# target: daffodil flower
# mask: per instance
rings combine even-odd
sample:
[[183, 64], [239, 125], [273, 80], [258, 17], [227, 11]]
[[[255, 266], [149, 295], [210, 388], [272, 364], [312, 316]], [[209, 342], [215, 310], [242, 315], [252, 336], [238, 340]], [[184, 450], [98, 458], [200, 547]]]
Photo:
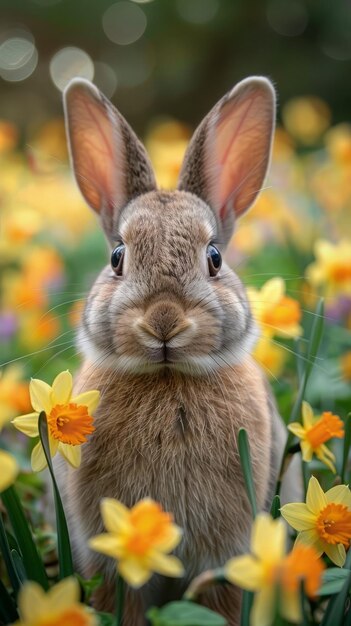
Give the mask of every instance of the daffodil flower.
[[339, 243], [334, 244], [326, 240], [318, 240], [315, 244], [315, 251], [316, 261], [307, 267], [306, 272], [306, 276], [310, 283], [318, 287], [322, 287], [325, 294], [331, 297], [341, 295], [351, 296], [351, 240], [343, 239]]
[[260, 290], [249, 287], [247, 291], [254, 318], [258, 323], [261, 328], [263, 335], [268, 336], [277, 335], [286, 338], [294, 338], [299, 337], [302, 333], [302, 329], [299, 323], [301, 319], [301, 310], [298, 301], [284, 294], [286, 289], [284, 280], [278, 276], [266, 282]]
[[292, 527], [299, 532], [296, 542], [298, 546], [301, 543], [308, 546], [314, 547], [318, 554], [326, 553], [332, 562], [341, 568], [344, 564], [346, 556], [345, 548], [349, 548], [351, 537], [351, 491], [346, 485], [335, 486], [324, 493], [316, 477], [310, 477], [306, 498], [306, 503], [292, 503], [284, 505], [281, 510], [281, 514]]
[[98, 626], [98, 621], [95, 615], [85, 606], [79, 603], [80, 595], [80, 591], [78, 581], [73, 578], [66, 578], [54, 586], [47, 593], [36, 583], [31, 581], [25, 583], [20, 591], [18, 599], [19, 611], [21, 619], [13, 626]]
[[8, 488], [15, 480], [19, 471], [17, 463], [14, 457], [1, 449], [0, 454], [0, 492], [1, 492]]
[[224, 567], [225, 575], [230, 582], [244, 589], [255, 592], [255, 596], [251, 614], [251, 626], [270, 626], [274, 618], [277, 591], [279, 586], [280, 610], [283, 617], [292, 622], [297, 622], [301, 621], [300, 596], [300, 582], [304, 580], [306, 593], [312, 597], [316, 596], [321, 580], [321, 575], [325, 565], [319, 560], [316, 551], [312, 548], [295, 549], [286, 556], [286, 526], [281, 518], [274, 520], [267, 514], [262, 513], [257, 516], [252, 528], [251, 541], [251, 554], [235, 557], [228, 561]]
[[172, 577], [179, 577], [183, 575], [183, 566], [178, 558], [168, 554], [179, 544], [181, 537], [181, 529], [173, 523], [172, 515], [163, 511], [159, 504], [148, 498], [142, 500], [129, 510], [120, 502], [114, 499], [104, 498], [101, 503], [101, 511], [104, 524], [108, 532], [93, 537], [89, 542], [89, 548], [112, 557], [116, 559], [118, 572], [131, 586], [137, 588], [145, 584], [155, 572]]
[[[74, 468], [80, 467], [81, 459], [81, 445], [87, 441], [87, 436], [94, 431], [92, 414], [98, 405], [100, 392], [95, 390], [84, 392], [72, 398], [73, 381], [69, 371], [63, 371], [55, 379], [52, 386], [38, 379], [32, 379], [29, 387], [31, 403], [35, 412], [27, 415], [16, 417], [12, 422], [17, 429], [29, 437], [35, 437], [39, 435], [38, 424], [39, 412], [45, 411], [48, 424], [50, 450], [52, 458], [58, 451]], [[32, 470], [38, 472], [45, 468], [47, 464], [40, 440], [33, 449], [31, 458]]]
[[302, 457], [305, 462], [311, 462], [313, 454], [325, 464], [335, 473], [335, 456], [327, 447], [325, 443], [334, 437], [341, 438], [344, 436], [344, 425], [341, 419], [330, 412], [323, 412], [320, 417], [315, 417], [312, 408], [307, 402], [303, 402], [302, 409], [302, 416], [303, 424], [296, 422], [289, 424], [288, 429], [301, 440], [301, 444]]

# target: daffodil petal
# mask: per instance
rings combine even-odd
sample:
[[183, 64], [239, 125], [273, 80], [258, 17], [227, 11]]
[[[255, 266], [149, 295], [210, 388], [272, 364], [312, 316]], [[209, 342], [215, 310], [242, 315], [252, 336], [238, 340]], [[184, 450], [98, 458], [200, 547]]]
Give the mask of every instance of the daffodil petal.
[[280, 610], [283, 617], [290, 622], [296, 624], [301, 622], [301, 605], [299, 589], [298, 587], [296, 590], [287, 590], [282, 587], [278, 590], [281, 595]]
[[326, 465], [334, 474], [336, 473], [336, 469], [334, 464], [333, 461], [335, 461], [335, 457], [328, 449], [325, 445], [321, 445], [315, 452], [318, 459]]
[[312, 461], [313, 453], [313, 449], [310, 443], [306, 440], [300, 442], [302, 457], [303, 461], [308, 462]]
[[119, 559], [121, 552], [121, 543], [119, 539], [115, 536], [111, 534], [107, 533], [102, 533], [91, 538], [88, 542], [89, 548], [97, 552], [99, 552], [115, 559]]
[[81, 445], [76, 445], [74, 446], [70, 444], [66, 444], [59, 441], [58, 448], [59, 452], [72, 467], [76, 469], [80, 466], [81, 462]]
[[23, 416], [19, 416], [13, 419], [11, 423], [15, 426], [15, 428], [26, 435], [30, 437], [35, 437], [39, 436], [38, 424], [38, 420], [39, 416], [38, 413], [31, 413]]
[[265, 303], [269, 303], [273, 305], [277, 303], [281, 300], [285, 293], [285, 284], [284, 280], [280, 277], [274, 277], [266, 282], [263, 286], [260, 293], [262, 299]]
[[261, 562], [256, 559], [251, 555], [247, 554], [239, 557], [234, 557], [227, 562], [224, 568], [226, 578], [232, 583], [244, 589], [252, 591], [258, 590], [262, 587], [264, 576], [264, 570]]
[[94, 413], [99, 403], [100, 399], [100, 391], [96, 390], [86, 392], [82, 393], [72, 398], [72, 402], [76, 403], [77, 405], [81, 405], [86, 406], [90, 415]]
[[292, 527], [298, 531], [308, 530], [314, 527], [316, 522], [316, 516], [310, 511], [305, 503], [290, 503], [283, 506], [280, 510], [282, 516]]
[[31, 465], [34, 472], [39, 472], [43, 470], [47, 465], [47, 464], [43, 449], [41, 442], [39, 441], [33, 449], [32, 451], [31, 458]]
[[150, 578], [152, 574], [150, 570], [143, 566], [136, 560], [131, 560], [127, 559], [129, 560], [120, 561], [118, 565], [118, 570], [121, 575], [126, 582], [134, 588], [138, 588], [145, 584]]
[[250, 622], [251, 626], [271, 626], [274, 617], [274, 613], [276, 592], [274, 585], [266, 586], [255, 595], [254, 601], [251, 613], [251, 620]]
[[281, 559], [285, 552], [286, 532], [286, 527], [282, 519], [273, 520], [268, 514], [260, 513], [256, 518], [252, 531], [251, 544], [253, 554], [260, 559], [264, 560], [268, 559], [274, 562]]
[[70, 577], [62, 580], [58, 583], [49, 591], [48, 595], [48, 599], [50, 602], [50, 608], [53, 612], [57, 610], [63, 610], [70, 607], [71, 605], [79, 602], [80, 598], [80, 593], [78, 581], [74, 577]]
[[158, 549], [164, 552], [170, 552], [178, 545], [181, 540], [183, 534], [182, 529], [177, 526], [172, 524], [169, 528], [166, 536], [161, 540], [157, 542], [157, 549]]
[[147, 563], [151, 570], [157, 572], [166, 576], [175, 577], [181, 577], [184, 573], [184, 568], [182, 563], [176, 556], [172, 555], [167, 555], [162, 553], [155, 550], [156, 551], [150, 551], [147, 558]]
[[292, 432], [293, 434], [301, 439], [304, 438], [305, 434], [305, 429], [301, 424], [297, 422], [292, 422], [294, 423], [291, 423], [287, 426], [288, 430]]
[[15, 459], [13, 456], [6, 452], [1, 450], [0, 453], [0, 492], [3, 491], [13, 484], [19, 472], [19, 468]]
[[310, 479], [307, 491], [306, 499], [306, 503], [311, 512], [318, 515], [321, 510], [327, 505], [327, 500], [323, 491], [317, 479], [313, 475]]
[[19, 592], [18, 601], [20, 616], [24, 623], [40, 623], [40, 618], [45, 616], [46, 602], [45, 592], [37, 582], [27, 581]]
[[38, 379], [31, 379], [29, 387], [30, 396], [31, 402], [33, 409], [39, 413], [44, 410], [48, 414], [52, 410], [51, 394], [52, 390], [50, 386], [46, 383]]
[[52, 386], [52, 393], [51, 397], [53, 405], [60, 404], [64, 404], [68, 403], [71, 397], [73, 385], [73, 381], [71, 373], [67, 370], [58, 374], [55, 379]]
[[324, 550], [327, 555], [333, 563], [340, 567], [343, 567], [346, 557], [346, 553], [345, 548], [342, 544], [338, 544], [334, 545], [324, 542]]
[[302, 544], [311, 547], [315, 549], [319, 557], [324, 551], [324, 542], [322, 542], [319, 535], [315, 529], [305, 530], [300, 532], [297, 537], [295, 542], [295, 546]]
[[105, 527], [109, 532], [118, 533], [129, 530], [130, 526], [129, 517], [130, 513], [127, 507], [117, 500], [110, 498], [103, 498], [100, 503], [101, 513]]
[[347, 485], [338, 485], [328, 490], [325, 494], [328, 503], [334, 502], [334, 503], [346, 505], [351, 510], [351, 491]]
[[302, 414], [303, 424], [306, 429], [310, 429], [314, 424], [314, 414], [312, 408], [307, 401], [303, 401], [302, 406]]

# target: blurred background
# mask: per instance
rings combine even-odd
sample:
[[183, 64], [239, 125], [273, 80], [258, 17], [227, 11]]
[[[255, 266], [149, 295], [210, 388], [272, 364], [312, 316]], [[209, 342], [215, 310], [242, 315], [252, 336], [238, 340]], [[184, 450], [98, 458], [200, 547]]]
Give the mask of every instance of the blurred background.
[[[278, 121], [271, 172], [264, 190], [248, 215], [241, 221], [226, 256], [250, 290], [250, 298], [263, 335], [254, 353], [272, 380], [283, 417], [288, 415], [297, 384], [296, 362], [302, 364], [318, 295], [326, 298], [326, 329], [322, 351], [307, 393], [313, 406], [345, 416], [351, 407], [351, 83], [351, 3], [344, 0], [105, 0], [2, 0], [0, 7], [0, 214], [1, 218], [0, 251], [1, 284], [0, 335], [1, 342], [0, 397], [0, 428], [16, 415], [30, 411], [27, 380], [32, 376], [51, 382], [62, 369], [75, 370], [79, 362], [73, 342], [85, 295], [97, 273], [108, 258], [106, 245], [96, 221], [79, 194], [69, 168], [62, 114], [62, 90], [74, 75], [89, 78], [114, 102], [146, 143], [161, 187], [174, 188], [182, 159], [191, 132], [215, 102], [239, 80], [251, 74], [265, 74], [275, 83], [279, 98]], [[4, 429], [4, 446], [14, 435], [10, 426]]]

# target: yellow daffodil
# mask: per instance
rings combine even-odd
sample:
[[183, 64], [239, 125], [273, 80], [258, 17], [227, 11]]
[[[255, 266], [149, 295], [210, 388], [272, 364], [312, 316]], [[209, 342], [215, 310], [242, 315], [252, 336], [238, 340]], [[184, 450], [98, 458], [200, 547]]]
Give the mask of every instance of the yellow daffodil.
[[0, 430], [19, 411], [27, 411], [30, 407], [30, 402], [27, 383], [23, 379], [23, 372], [20, 366], [15, 365], [11, 365], [8, 367], [0, 370]]
[[142, 500], [134, 506], [130, 510], [117, 500], [106, 498], [101, 501], [101, 511], [104, 524], [108, 532], [94, 537], [89, 542], [89, 546], [94, 550], [112, 557], [117, 560], [117, 568], [122, 577], [132, 586], [137, 588], [145, 584], [154, 572], [173, 577], [179, 577], [183, 575], [183, 567], [178, 557], [167, 554], [177, 546], [181, 538], [181, 529], [173, 523], [172, 515], [163, 511], [159, 504], [148, 498]]
[[84, 605], [79, 602], [80, 596], [79, 584], [75, 578], [66, 578], [50, 589], [47, 593], [35, 582], [26, 582], [23, 586], [19, 594], [18, 600], [20, 619], [14, 626], [98, 626], [98, 621], [95, 615]]
[[0, 449], [0, 492], [8, 488], [15, 480], [19, 471], [17, 463], [14, 457], [8, 453]]
[[351, 240], [343, 239], [337, 244], [333, 244], [325, 240], [320, 240], [316, 242], [314, 252], [315, 250], [316, 261], [307, 267], [306, 272], [307, 279], [314, 285], [322, 288], [323, 292], [329, 297], [342, 295], [351, 296]]
[[268, 514], [262, 513], [257, 516], [253, 525], [251, 537], [251, 554], [235, 557], [228, 561], [224, 567], [226, 579], [244, 589], [255, 592], [255, 597], [251, 615], [251, 626], [270, 626], [274, 617], [276, 595], [279, 584], [280, 612], [288, 621], [297, 622], [301, 620], [300, 607], [300, 581], [304, 580], [306, 593], [312, 597], [316, 595], [321, 581], [321, 575], [325, 565], [318, 559], [318, 553], [312, 548], [295, 549], [286, 556], [286, 527], [282, 519], [273, 520]]
[[324, 493], [316, 477], [311, 477], [307, 490], [306, 503], [291, 503], [282, 507], [281, 514], [293, 528], [299, 532], [296, 542], [298, 546], [301, 543], [315, 548], [318, 554], [326, 553], [330, 559], [338, 566], [343, 567], [346, 556], [345, 548], [349, 547], [351, 536], [351, 492], [346, 485], [335, 486]]
[[307, 402], [303, 402], [302, 409], [302, 416], [303, 424], [295, 422], [288, 425], [288, 429], [301, 440], [300, 445], [301, 445], [302, 457], [305, 462], [311, 462], [313, 454], [330, 468], [332, 472], [336, 472], [334, 464], [335, 460], [334, 454], [326, 447], [325, 443], [334, 437], [341, 438], [344, 436], [344, 425], [342, 420], [337, 416], [329, 412], [323, 412], [321, 416], [315, 417], [311, 407]]
[[286, 361], [287, 353], [283, 346], [279, 346], [273, 341], [271, 337], [261, 336], [258, 341], [253, 351], [253, 355], [256, 361], [263, 367], [270, 378], [278, 377], [282, 373]]
[[251, 287], [247, 289], [253, 315], [261, 328], [263, 334], [267, 336], [277, 335], [286, 338], [294, 338], [302, 335], [302, 329], [299, 323], [301, 319], [300, 303], [292, 298], [285, 295], [285, 283], [282, 278], [276, 277], [266, 282], [259, 291]]
[[[72, 377], [69, 371], [63, 371], [55, 379], [52, 386], [38, 379], [32, 379], [29, 388], [32, 407], [35, 412], [27, 415], [16, 417], [12, 422], [16, 428], [29, 437], [35, 437], [39, 436], [38, 423], [39, 412], [45, 411], [47, 416], [50, 448], [52, 457], [58, 452], [74, 467], [79, 467], [81, 460], [81, 445], [87, 441], [87, 436], [94, 431], [92, 414], [98, 405], [100, 394], [97, 390], [87, 391], [72, 398]], [[46, 467], [46, 460], [40, 440], [33, 449], [31, 460], [33, 471], [40, 471]]]

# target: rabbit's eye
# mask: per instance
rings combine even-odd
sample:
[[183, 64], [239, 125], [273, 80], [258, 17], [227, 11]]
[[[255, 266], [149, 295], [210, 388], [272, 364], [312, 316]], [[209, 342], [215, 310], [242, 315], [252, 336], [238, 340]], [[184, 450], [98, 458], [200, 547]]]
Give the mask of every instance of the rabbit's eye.
[[219, 251], [213, 244], [209, 244], [207, 248], [207, 257], [210, 276], [216, 276], [221, 268], [222, 263], [222, 259], [221, 255]]
[[125, 246], [124, 244], [120, 244], [116, 246], [116, 248], [112, 251], [111, 258], [111, 262], [112, 268], [115, 273], [118, 277], [122, 275], [123, 267], [123, 262], [125, 250]]

